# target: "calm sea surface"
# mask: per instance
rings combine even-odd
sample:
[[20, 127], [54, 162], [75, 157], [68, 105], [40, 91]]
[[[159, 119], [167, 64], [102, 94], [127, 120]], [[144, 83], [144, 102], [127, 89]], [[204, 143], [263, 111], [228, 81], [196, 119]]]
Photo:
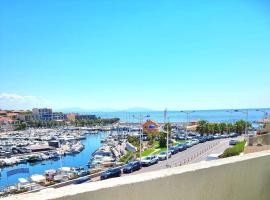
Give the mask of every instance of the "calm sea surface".
[[[246, 119], [246, 114], [245, 114], [241, 112], [233, 112], [230, 117], [230, 113], [226, 112], [230, 110], [228, 110], [203, 110], [199, 111], [195, 111], [194, 113], [189, 114], [189, 120], [207, 120], [213, 122], [224, 122], [235, 121], [241, 119]], [[117, 117], [121, 119], [121, 121], [130, 122], [136, 122], [140, 121], [137, 118], [141, 113], [143, 116], [150, 115], [150, 118], [157, 121], [158, 122], [163, 122], [164, 120], [164, 112], [160, 111], [151, 111], [149, 112], [95, 112], [96, 115], [102, 117], [106, 118]], [[167, 116], [170, 122], [184, 122], [188, 119], [187, 118], [186, 114], [179, 111], [167, 111]], [[260, 112], [255, 109], [248, 109], [248, 118], [249, 121], [255, 121], [260, 119], [264, 117], [264, 113]], [[262, 109], [270, 114], [270, 108], [266, 108], [268, 109]], [[247, 110], [238, 110], [241, 111], [247, 111]], [[134, 114], [136, 118], [133, 117]]]

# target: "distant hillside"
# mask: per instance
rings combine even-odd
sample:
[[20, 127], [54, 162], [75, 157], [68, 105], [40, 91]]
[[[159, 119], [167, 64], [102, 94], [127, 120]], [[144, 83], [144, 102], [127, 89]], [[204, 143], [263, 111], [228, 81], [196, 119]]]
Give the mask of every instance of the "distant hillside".
[[79, 108], [73, 107], [75, 108], [67, 108], [59, 109], [55, 109], [55, 111], [67, 113], [81, 113], [98, 112], [149, 112], [153, 111], [152, 109], [144, 108], [137, 107], [131, 108], [120, 110], [118, 110], [110, 108], [106, 108], [92, 109], [87, 109]]

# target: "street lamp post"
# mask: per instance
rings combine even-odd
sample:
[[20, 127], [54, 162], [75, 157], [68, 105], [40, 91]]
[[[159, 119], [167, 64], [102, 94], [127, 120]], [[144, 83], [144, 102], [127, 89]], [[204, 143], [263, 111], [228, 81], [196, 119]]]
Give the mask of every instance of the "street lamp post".
[[232, 123], [232, 113], [235, 111], [233, 110], [225, 110], [225, 112], [229, 113], [229, 122], [228, 124], [227, 122], [227, 131], [229, 135], [229, 124], [230, 123]]
[[[167, 164], [166, 165], [168, 166], [168, 158], [169, 146], [168, 148], [169, 144], [169, 119], [168, 121], [167, 128], [166, 126], [167, 116], [167, 108], [164, 110], [164, 130], [167, 136], [166, 139], [166, 162]], [[165, 129], [166, 128], [166, 130]]]
[[169, 134], [170, 130], [169, 129], [170, 117], [167, 118], [167, 124], [168, 122], [167, 127], [167, 158], [166, 156], [167, 161], [165, 162], [167, 162], [167, 166], [169, 166], [168, 161], [169, 146]]
[[194, 111], [180, 111], [181, 113], [185, 113], [186, 115], [186, 129], [185, 138], [187, 136], [187, 132], [189, 120], [189, 114], [196, 112]]
[[264, 117], [267, 118], [268, 118], [268, 112], [267, 112], [264, 110], [260, 109], [256, 109], [256, 111], [264, 113]]
[[142, 143], [141, 141], [142, 137], [141, 139], [143, 132], [143, 121], [145, 118], [149, 118], [151, 116], [149, 115], [144, 116], [141, 114], [138, 116], [140, 117], [136, 117], [134, 114], [133, 117], [134, 119], [138, 119], [141, 127], [139, 138], [140, 150], [140, 161], [141, 163], [142, 153]]

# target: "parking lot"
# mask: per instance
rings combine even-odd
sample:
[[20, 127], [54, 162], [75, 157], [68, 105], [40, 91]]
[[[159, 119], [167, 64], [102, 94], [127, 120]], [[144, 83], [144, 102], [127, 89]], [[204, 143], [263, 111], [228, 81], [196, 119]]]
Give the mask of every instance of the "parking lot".
[[225, 138], [227, 139], [221, 139], [210, 141], [204, 143], [200, 143], [189, 148], [172, 156], [168, 161], [164, 160], [165, 161], [160, 161], [156, 164], [146, 167], [144, 167], [137, 171], [132, 173], [135, 174], [142, 173], [157, 170], [164, 169], [169, 167], [173, 167], [187, 164], [192, 163], [199, 162], [205, 160], [206, 160], [207, 156], [211, 154], [216, 154], [221, 153], [230, 146], [229, 145], [230, 138]]
[[[177, 153], [173, 155], [168, 160], [159, 161], [155, 164], [151, 164], [150, 166], [142, 167], [141, 169], [134, 171], [133, 170], [132, 173], [123, 174], [122, 172], [121, 176], [125, 176], [135, 174], [143, 173], [173, 167], [180, 166], [188, 164], [193, 163], [204, 161], [207, 159], [208, 155], [213, 154], [220, 154], [224, 152], [224, 150], [230, 147], [229, 142], [232, 138], [224, 138], [222, 139], [216, 139], [211, 141], [207, 141], [202, 143], [199, 143], [190, 147], [183, 151]], [[233, 138], [237, 140], [241, 140], [244, 138], [240, 136], [236, 138]], [[99, 177], [94, 178], [96, 179], [92, 179], [92, 181], [96, 181], [99, 180]]]

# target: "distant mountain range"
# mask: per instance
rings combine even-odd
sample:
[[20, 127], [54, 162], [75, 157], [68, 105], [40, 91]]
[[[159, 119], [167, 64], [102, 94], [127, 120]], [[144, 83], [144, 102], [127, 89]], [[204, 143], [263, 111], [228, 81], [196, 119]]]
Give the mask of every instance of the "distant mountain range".
[[92, 109], [87, 109], [76, 107], [72, 107], [74, 108], [68, 108], [56, 109], [54, 110], [58, 112], [71, 113], [81, 113], [98, 112], [147, 112], [154, 111], [154, 110], [146, 108], [135, 107], [122, 110], [118, 109], [120, 110], [109, 108]]
[[[130, 108], [126, 109], [121, 109], [103, 108], [92, 109], [88, 109], [77, 107], [72, 107], [70, 108], [54, 109], [53, 111], [59, 112], [70, 113], [91, 113], [108, 112], [146, 112], [160, 111], [162, 112], [164, 110], [155, 110], [147, 108], [137, 107]], [[247, 109], [210, 109], [208, 110], [195, 110], [198, 111], [202, 111], [213, 112], [227, 110], [243, 110], [245, 111]], [[258, 110], [256, 109], [265, 110], [269, 110], [270, 108], [250, 108], [247, 110]], [[173, 111], [177, 111], [175, 110], [169, 110], [170, 112]]]

